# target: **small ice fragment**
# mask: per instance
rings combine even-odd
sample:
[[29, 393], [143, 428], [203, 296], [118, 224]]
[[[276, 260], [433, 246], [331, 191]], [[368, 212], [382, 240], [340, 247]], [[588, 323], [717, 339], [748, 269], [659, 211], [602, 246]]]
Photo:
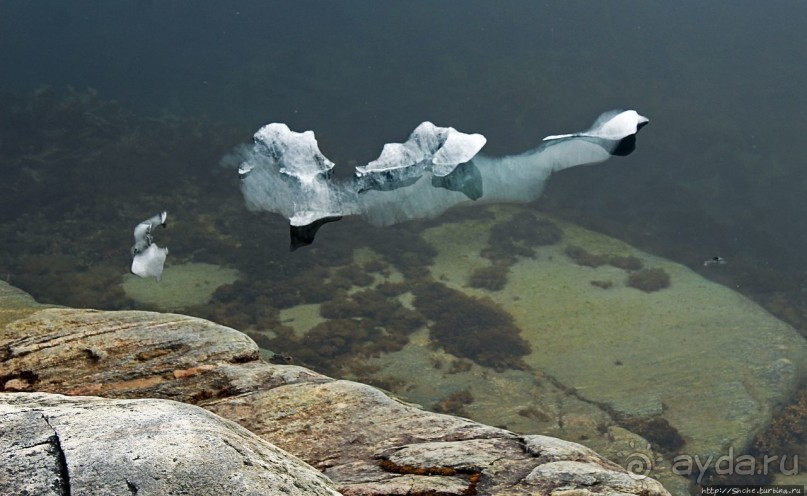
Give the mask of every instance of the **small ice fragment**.
[[243, 179], [251, 172], [254, 167], [252, 164], [246, 163], [244, 163], [239, 166], [238, 171], [239, 179]]
[[131, 268], [131, 272], [141, 277], [145, 277], [154, 276], [159, 282], [162, 273], [165, 260], [169, 249], [157, 246], [154, 242], [152, 233], [157, 226], [166, 226], [167, 212], [163, 211], [143, 221], [134, 227], [134, 238], [135, 242], [131, 249], [133, 260]]
[[727, 262], [724, 258], [719, 256], [715, 256], [710, 259], [703, 262], [704, 267], [707, 267], [713, 265], [722, 265], [727, 264]]
[[155, 244], [151, 244], [143, 252], [139, 253], [134, 256], [131, 268], [131, 272], [143, 278], [154, 276], [160, 282], [165, 260], [168, 253], [168, 248], [160, 247]]

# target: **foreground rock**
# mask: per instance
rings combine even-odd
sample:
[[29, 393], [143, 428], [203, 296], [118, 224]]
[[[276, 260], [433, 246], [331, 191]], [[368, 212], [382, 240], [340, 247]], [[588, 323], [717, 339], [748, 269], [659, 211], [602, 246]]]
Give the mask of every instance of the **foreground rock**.
[[523, 436], [456, 417], [430, 413], [394, 400], [372, 387], [352, 382], [334, 380], [299, 367], [268, 364], [259, 359], [257, 346], [242, 333], [199, 319], [176, 315], [141, 312], [105, 312], [39, 307], [18, 290], [0, 282], [0, 391], [42, 391], [124, 398], [168, 398], [196, 404], [235, 421], [267, 441], [286, 450], [324, 472], [344, 495], [366, 495], [432, 493], [447, 494], [556, 494], [574, 489], [579, 494], [615, 492], [646, 495], [669, 494], [653, 479], [636, 478], [583, 446], [541, 436]]
[[163, 400], [112, 400], [89, 397], [71, 397], [41, 393], [24, 394], [0, 394], [0, 423], [4, 426], [0, 442], [0, 494], [147, 494], [151, 495], [174, 494], [205, 495], [243, 494], [338, 495], [326, 477], [298, 459], [262, 440], [245, 429], [195, 406]]

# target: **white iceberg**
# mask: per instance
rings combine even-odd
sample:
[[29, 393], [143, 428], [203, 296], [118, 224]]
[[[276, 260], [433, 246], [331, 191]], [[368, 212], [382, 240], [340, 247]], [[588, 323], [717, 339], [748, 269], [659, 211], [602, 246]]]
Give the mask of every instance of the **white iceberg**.
[[477, 155], [487, 141], [483, 135], [462, 133], [451, 127], [439, 127], [429, 122], [421, 123], [404, 143], [391, 143], [384, 146], [378, 159], [357, 168], [351, 181], [338, 181], [332, 178], [333, 163], [320, 152], [313, 132], [294, 133], [284, 124], [274, 123], [263, 127], [255, 134], [253, 148], [238, 150], [242, 159], [238, 166], [241, 187], [248, 209], [278, 213], [291, 221], [292, 249], [312, 242], [320, 226], [348, 215], [359, 215], [373, 225], [385, 226], [412, 219], [435, 217], [454, 205], [473, 201], [490, 202], [526, 202], [538, 198], [548, 177], [553, 172], [579, 165], [601, 162], [614, 155], [629, 155], [635, 148], [636, 133], [650, 121], [633, 110], [615, 110], [602, 114], [587, 131], [549, 136], [537, 148], [519, 155], [493, 158]]

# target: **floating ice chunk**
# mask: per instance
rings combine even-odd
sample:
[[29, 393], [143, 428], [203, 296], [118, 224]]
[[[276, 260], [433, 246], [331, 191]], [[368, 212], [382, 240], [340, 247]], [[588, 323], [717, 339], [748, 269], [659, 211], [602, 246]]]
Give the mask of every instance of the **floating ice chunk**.
[[131, 249], [132, 254], [133, 256], [144, 251], [149, 246], [153, 243], [152, 232], [158, 226], [165, 225], [167, 217], [167, 212], [163, 211], [138, 224], [134, 229], [134, 238], [135, 242]]
[[309, 131], [299, 133], [291, 131], [285, 124], [274, 123], [262, 127], [254, 136], [254, 145], [251, 151], [237, 150], [243, 159], [238, 168], [242, 192], [247, 201], [247, 207], [252, 210], [277, 212], [289, 219], [292, 227], [303, 227], [323, 219], [339, 218], [343, 215], [352, 214], [351, 205], [355, 205], [354, 194], [350, 189], [331, 180], [331, 171], [334, 166], [320, 151], [313, 132]]
[[632, 110], [625, 111], [613, 110], [601, 114], [589, 130], [579, 133], [549, 136], [544, 138], [544, 141], [573, 137], [584, 137], [584, 136], [601, 138], [611, 140], [620, 140], [628, 136], [638, 134], [638, 130], [649, 122], [649, 119]]
[[[265, 148], [265, 154], [273, 160], [281, 173], [299, 180], [304, 184], [308, 184], [318, 177], [327, 177], [334, 166], [320, 151], [313, 132], [307, 131], [300, 133], [291, 131], [285, 124], [273, 123], [262, 127], [254, 136], [255, 144]], [[250, 170], [242, 166], [242, 170]]]
[[160, 247], [155, 244], [151, 244], [148, 248], [134, 256], [131, 268], [132, 273], [143, 278], [151, 276], [155, 277], [157, 281], [161, 280], [165, 260], [168, 253], [168, 248]]
[[551, 173], [572, 167], [602, 162], [614, 155], [624, 156], [629, 154], [635, 150], [636, 134], [650, 121], [633, 110], [625, 111], [615, 110], [602, 113], [586, 132], [547, 136], [537, 148], [518, 155], [499, 158], [477, 157], [473, 162], [479, 167], [485, 192], [480, 200], [490, 202], [526, 202], [533, 201], [539, 197], [546, 181]]
[[612, 155], [623, 156], [630, 155], [635, 149], [635, 138], [638, 131], [648, 123], [649, 119], [632, 110], [625, 111], [613, 110], [602, 114], [595, 122], [589, 130], [579, 133], [549, 136], [543, 140], [549, 150], [552, 145], [567, 143], [567, 145], [552, 151], [557, 156], [553, 158], [555, 163], [553, 170], [558, 171], [572, 166], [603, 161]]
[[168, 253], [168, 249], [157, 246], [154, 242], [152, 234], [155, 228], [161, 225], [165, 227], [167, 218], [167, 212], [163, 211], [136, 225], [134, 229], [134, 238], [135, 242], [131, 249], [133, 260], [131, 268], [131, 272], [141, 277], [155, 276], [158, 281], [160, 280], [165, 260]]
[[605, 112], [584, 132], [549, 136], [536, 148], [520, 155], [493, 158], [477, 155], [487, 140], [481, 134], [464, 134], [451, 127], [439, 127], [429, 122], [421, 123], [404, 143], [391, 143], [384, 146], [378, 159], [357, 168], [351, 181], [337, 181], [330, 176], [334, 165], [319, 150], [313, 132], [295, 133], [283, 124], [268, 124], [255, 134], [255, 144], [251, 150], [239, 150], [243, 159], [239, 166], [240, 185], [249, 209], [279, 213], [289, 219], [292, 249], [312, 242], [317, 231], [322, 225], [348, 215], [360, 215], [373, 225], [385, 226], [412, 219], [434, 217], [455, 205], [472, 201], [487, 202], [526, 202], [538, 198], [548, 177], [553, 172], [575, 166], [600, 162], [614, 155], [628, 155], [635, 149], [636, 133], [650, 121], [634, 110]]
[[[462, 133], [451, 127], [438, 127], [427, 121], [420, 124], [411, 134], [406, 143], [393, 143], [385, 144], [378, 159], [363, 166], [356, 167], [356, 176], [360, 178], [375, 173], [382, 173], [377, 182], [393, 181], [412, 178], [430, 170], [435, 176], [446, 176], [458, 165], [472, 159], [486, 143], [486, 138], [480, 134], [468, 134]], [[392, 175], [396, 172], [408, 174], [405, 178]]]
[[238, 172], [239, 178], [243, 179], [244, 178], [251, 172], [254, 166], [250, 164], [246, 163], [242, 164], [238, 167]]
[[432, 170], [435, 176], [439, 177], [443, 177], [453, 172], [456, 167], [471, 160], [482, 148], [486, 143], [486, 138], [480, 134], [466, 134], [458, 132], [452, 128], [448, 128], [448, 133], [442, 147], [437, 152], [432, 159]]
[[469, 162], [458, 167], [444, 178], [434, 176], [427, 180], [415, 181], [403, 188], [362, 192], [359, 196], [362, 214], [372, 225], [387, 226], [410, 219], [435, 217], [454, 205], [473, 201], [486, 203], [499, 202], [528, 202], [539, 198], [546, 181], [552, 172], [579, 165], [601, 162], [613, 155], [627, 155], [635, 149], [635, 135], [649, 120], [634, 111], [616, 111], [604, 112], [586, 132], [552, 136], [544, 139], [540, 146], [523, 154], [498, 158], [477, 155]]

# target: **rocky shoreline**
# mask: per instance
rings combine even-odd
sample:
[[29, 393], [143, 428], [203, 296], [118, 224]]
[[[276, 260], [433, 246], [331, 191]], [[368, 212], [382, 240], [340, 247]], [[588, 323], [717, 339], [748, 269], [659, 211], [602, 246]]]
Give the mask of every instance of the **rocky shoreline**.
[[[580, 445], [545, 436], [520, 435], [458, 417], [428, 412], [397, 400], [372, 387], [355, 382], [333, 379], [297, 366], [270, 364], [260, 359], [257, 345], [244, 334], [205, 320], [179, 315], [136, 311], [113, 312], [41, 306], [25, 293], [0, 281], [0, 416], [12, 435], [0, 437], [0, 488], [5, 493], [21, 492], [37, 466], [19, 465], [25, 450], [40, 446], [55, 462], [50, 494], [98, 491], [110, 494], [136, 494], [126, 473], [137, 468], [144, 481], [163, 481], [146, 492], [154, 494], [220, 494], [230, 492], [278, 494], [287, 482], [302, 494], [390, 495], [395, 494], [575, 494], [616, 493], [651, 495], [669, 494], [656, 480], [629, 475], [624, 469]], [[184, 414], [197, 429], [205, 421], [224, 426], [227, 436], [210, 429], [204, 437], [163, 422], [160, 434], [178, 436], [182, 442], [154, 439], [150, 449], [138, 441], [159, 414], [173, 409]], [[165, 470], [166, 446], [178, 449], [185, 458], [182, 481], [161, 477], [158, 470]], [[77, 427], [87, 410], [119, 411], [106, 416], [109, 435], [97, 421]], [[72, 448], [88, 442], [97, 455], [108, 453], [101, 465]], [[139, 449], [115, 456], [116, 442]], [[222, 444], [232, 447], [230, 459], [219, 458]], [[196, 450], [182, 449], [187, 441], [203, 445]], [[245, 450], [263, 463], [245, 462]], [[214, 486], [204, 483], [211, 477], [228, 486]], [[122, 400], [152, 398], [135, 406]], [[247, 429], [237, 429], [237, 442], [229, 419]], [[319, 471], [312, 474], [295, 456]], [[201, 407], [197, 408], [162, 400], [171, 400]], [[267, 452], [279, 457], [271, 464]], [[243, 462], [232, 466], [232, 455]], [[142, 416], [153, 419], [143, 425]], [[273, 478], [280, 471], [286, 478]]]

